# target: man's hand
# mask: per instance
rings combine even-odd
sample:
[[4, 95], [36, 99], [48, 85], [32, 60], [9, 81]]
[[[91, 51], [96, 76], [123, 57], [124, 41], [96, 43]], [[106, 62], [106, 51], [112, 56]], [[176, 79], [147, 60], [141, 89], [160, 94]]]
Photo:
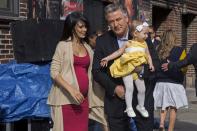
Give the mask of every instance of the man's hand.
[[162, 66], [161, 67], [163, 71], [168, 71], [168, 65], [170, 61], [168, 60], [167, 59], [167, 63], [162, 64]]
[[125, 99], [125, 90], [123, 86], [122, 85], [118, 85], [115, 87], [115, 91], [114, 91], [117, 96], [122, 99]]

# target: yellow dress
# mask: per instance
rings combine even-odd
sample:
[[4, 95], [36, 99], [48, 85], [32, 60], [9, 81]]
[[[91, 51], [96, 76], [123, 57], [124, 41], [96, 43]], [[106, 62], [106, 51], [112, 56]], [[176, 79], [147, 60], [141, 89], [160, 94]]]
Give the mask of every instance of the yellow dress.
[[139, 42], [131, 40], [129, 40], [128, 43], [129, 46], [126, 48], [124, 53], [123, 53], [121, 57], [120, 57], [113, 61], [115, 62], [110, 66], [110, 70], [111, 76], [115, 78], [127, 76], [127, 75], [132, 74], [134, 80], [136, 80], [138, 78], [138, 74], [135, 71], [136, 68], [144, 64], [147, 64], [148, 60], [148, 57], [145, 51], [145, 50], [147, 47], [147, 46], [146, 42]]

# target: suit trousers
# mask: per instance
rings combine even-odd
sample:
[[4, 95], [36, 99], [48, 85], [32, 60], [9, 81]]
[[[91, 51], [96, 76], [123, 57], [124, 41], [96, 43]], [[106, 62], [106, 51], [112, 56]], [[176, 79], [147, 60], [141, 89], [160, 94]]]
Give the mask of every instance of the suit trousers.
[[[112, 116], [107, 118], [108, 120], [109, 127], [110, 131], [131, 131], [129, 124], [129, 118], [125, 115], [124, 117], [114, 117]], [[127, 122], [128, 124], [126, 124]]]

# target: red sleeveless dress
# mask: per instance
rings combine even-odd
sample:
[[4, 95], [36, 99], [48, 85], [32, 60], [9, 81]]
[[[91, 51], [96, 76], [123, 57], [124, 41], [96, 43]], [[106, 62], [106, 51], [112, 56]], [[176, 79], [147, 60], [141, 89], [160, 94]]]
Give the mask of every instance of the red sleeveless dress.
[[80, 91], [83, 95], [85, 98], [85, 100], [79, 105], [70, 104], [62, 106], [63, 119], [64, 127], [64, 131], [88, 131], [88, 115], [89, 111], [88, 100], [88, 88], [89, 84], [88, 73], [88, 68], [90, 64], [90, 58], [88, 54], [87, 55], [83, 57], [79, 57], [74, 55], [74, 66], [75, 72], [79, 86]]

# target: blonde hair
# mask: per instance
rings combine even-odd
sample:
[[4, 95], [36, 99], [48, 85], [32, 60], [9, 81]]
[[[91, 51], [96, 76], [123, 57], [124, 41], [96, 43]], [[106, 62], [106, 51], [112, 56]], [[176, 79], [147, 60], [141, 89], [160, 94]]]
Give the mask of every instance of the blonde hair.
[[170, 54], [170, 52], [172, 49], [176, 44], [176, 35], [174, 31], [170, 29], [168, 30], [167, 30], [163, 33], [161, 41], [161, 43], [158, 48], [158, 55], [161, 60], [163, 60], [167, 58]]

